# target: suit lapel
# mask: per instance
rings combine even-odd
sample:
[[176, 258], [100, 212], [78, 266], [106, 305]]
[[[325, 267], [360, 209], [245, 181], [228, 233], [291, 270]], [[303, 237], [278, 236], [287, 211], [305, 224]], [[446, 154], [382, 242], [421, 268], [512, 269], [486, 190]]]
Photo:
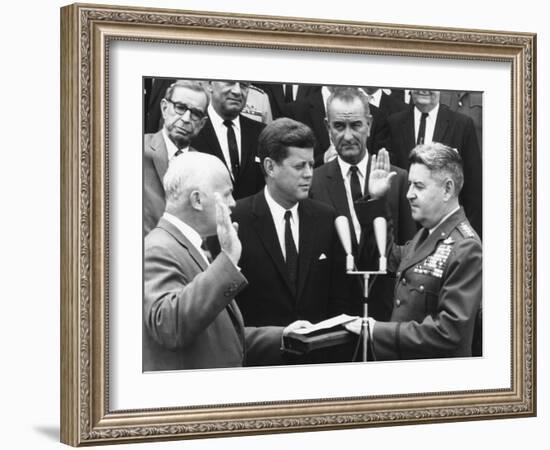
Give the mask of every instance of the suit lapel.
[[281, 276], [290, 292], [294, 294], [294, 289], [291, 284], [289, 279], [285, 262], [283, 258], [282, 251], [280, 246], [272, 216], [266, 201], [264, 192], [263, 190], [254, 196], [252, 209], [255, 219], [253, 222], [253, 226], [262, 243], [265, 248], [267, 253], [272, 260], [275, 267]]
[[202, 271], [206, 270], [208, 266], [207, 262], [205, 261], [203, 257], [195, 247], [180, 231], [177, 227], [163, 218], [161, 218], [159, 222], [158, 227], [163, 229], [173, 236], [178, 242], [181, 245], [187, 249], [191, 257]]
[[208, 145], [208, 148], [212, 149], [214, 155], [221, 159], [221, 160], [225, 165], [226, 163], [219, 141], [214, 128], [211, 121], [210, 116], [206, 122], [202, 131], [204, 132], [204, 137]]
[[242, 176], [246, 171], [250, 160], [254, 161], [254, 158], [249, 157], [250, 152], [256, 152], [253, 148], [254, 144], [250, 139], [250, 134], [248, 129], [248, 125], [247, 121], [245, 117], [241, 115], [240, 117], [241, 139], [241, 157], [239, 169], [239, 175]]
[[150, 143], [150, 147], [152, 151], [152, 158], [154, 166], [161, 183], [168, 168], [168, 155], [166, 147], [162, 133], [162, 131], [158, 131], [153, 137]]
[[353, 247], [356, 249], [358, 245], [356, 235], [353, 227], [353, 223], [342, 175], [337, 159], [335, 159], [328, 164], [327, 175], [327, 190], [333, 207], [335, 208], [337, 215], [345, 215], [348, 219]]
[[275, 84], [273, 85], [272, 86], [272, 94], [276, 104], [279, 111], [283, 114], [286, 108], [285, 109], [285, 104], [283, 88], [282, 84]]
[[314, 263], [313, 258], [313, 252], [314, 244], [316, 241], [316, 233], [315, 218], [307, 204], [308, 203], [301, 202], [298, 207], [299, 221], [299, 252], [298, 263], [299, 267], [298, 272], [298, 281], [297, 294], [296, 298], [300, 299], [305, 286], [311, 264]]
[[448, 111], [445, 107], [445, 105], [440, 104], [435, 126], [434, 130], [433, 139], [431, 139], [435, 142], [444, 142], [445, 135], [447, 131], [449, 124], [449, 116]]
[[406, 115], [402, 126], [403, 134], [402, 134], [404, 142], [403, 141], [405, 151], [403, 164], [405, 164], [404, 168], [408, 168], [409, 165], [408, 160], [409, 155], [412, 150], [416, 145], [415, 136], [414, 111], [414, 108], [411, 108]]

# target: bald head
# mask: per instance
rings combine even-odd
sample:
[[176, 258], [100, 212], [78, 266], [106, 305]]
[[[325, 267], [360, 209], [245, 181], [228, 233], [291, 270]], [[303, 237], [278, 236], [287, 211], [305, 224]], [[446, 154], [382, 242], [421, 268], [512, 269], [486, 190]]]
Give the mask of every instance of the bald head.
[[230, 207], [234, 206], [234, 201], [232, 195], [232, 183], [226, 166], [215, 156], [199, 152], [188, 152], [177, 157], [171, 161], [163, 181], [166, 199], [166, 212], [174, 215], [193, 227], [204, 237], [215, 233], [216, 222], [214, 193], [219, 193], [223, 201]]

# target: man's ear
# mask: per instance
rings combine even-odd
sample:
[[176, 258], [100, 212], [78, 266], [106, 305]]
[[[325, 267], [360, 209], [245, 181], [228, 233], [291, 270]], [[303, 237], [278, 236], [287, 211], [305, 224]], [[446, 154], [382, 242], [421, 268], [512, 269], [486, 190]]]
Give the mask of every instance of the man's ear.
[[454, 196], [456, 187], [454, 182], [451, 178], [447, 178], [444, 182], [444, 190], [445, 200], [447, 200], [453, 197]]
[[275, 161], [268, 157], [266, 157], [263, 161], [263, 166], [265, 174], [268, 176], [272, 175], [274, 170]]
[[160, 106], [163, 119], [167, 118], [166, 117], [166, 111], [168, 107], [168, 102], [164, 97], [162, 100], [161, 98]]
[[189, 203], [193, 209], [198, 210], [203, 210], [203, 205], [201, 192], [197, 190], [193, 190], [189, 195]]

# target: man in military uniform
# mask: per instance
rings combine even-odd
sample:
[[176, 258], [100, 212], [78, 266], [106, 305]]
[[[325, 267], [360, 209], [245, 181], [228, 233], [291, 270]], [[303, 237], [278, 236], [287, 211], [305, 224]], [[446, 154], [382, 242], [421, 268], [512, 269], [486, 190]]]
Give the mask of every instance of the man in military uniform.
[[[411, 208], [413, 219], [422, 226], [414, 238], [404, 246], [391, 245], [387, 268], [396, 274], [396, 284], [392, 316], [389, 322], [382, 322], [369, 319], [370, 332], [375, 358], [379, 360], [472, 356], [472, 344], [476, 319], [480, 313], [482, 293], [482, 249], [480, 240], [468, 221], [457, 199], [463, 184], [462, 161], [457, 151], [443, 144], [433, 143], [417, 146], [410, 155], [409, 189], [407, 195]], [[377, 169], [384, 172], [390, 177], [386, 151], [380, 150]]]

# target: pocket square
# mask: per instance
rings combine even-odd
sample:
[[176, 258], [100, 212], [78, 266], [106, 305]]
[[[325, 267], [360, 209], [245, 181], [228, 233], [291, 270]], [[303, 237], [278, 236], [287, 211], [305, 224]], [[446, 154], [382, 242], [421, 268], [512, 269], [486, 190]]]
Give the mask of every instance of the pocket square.
[[319, 258], [318, 260], [321, 261], [319, 260], [323, 260], [327, 259], [327, 257], [324, 253], [322, 253]]

